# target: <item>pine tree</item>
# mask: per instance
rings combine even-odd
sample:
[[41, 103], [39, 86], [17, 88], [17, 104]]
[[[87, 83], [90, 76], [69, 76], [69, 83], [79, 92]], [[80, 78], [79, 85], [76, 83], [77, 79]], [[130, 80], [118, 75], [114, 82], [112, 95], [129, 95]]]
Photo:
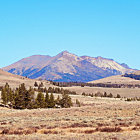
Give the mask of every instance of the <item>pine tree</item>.
[[54, 91], [54, 93], [59, 93], [59, 88], [55, 88]]
[[23, 109], [22, 106], [22, 99], [21, 101], [22, 96], [19, 94], [19, 90], [18, 88], [15, 92], [14, 99], [14, 108], [17, 109]]
[[45, 92], [47, 92], [47, 88], [45, 86], [44, 91]]
[[24, 83], [20, 85], [19, 88], [16, 89], [15, 103], [15, 106], [13, 106], [17, 109], [25, 109], [26, 107], [25, 100], [25, 96], [27, 91], [25, 87], [25, 84]]
[[44, 108], [45, 106], [45, 101], [44, 96], [42, 92], [39, 92], [36, 99], [36, 103], [38, 108]]
[[62, 94], [62, 99], [60, 100], [60, 104], [62, 108], [68, 108], [72, 106], [71, 96], [70, 98], [70, 96], [66, 94]]
[[50, 97], [49, 96], [48, 91], [46, 91], [45, 100], [45, 104], [46, 108], [48, 108], [49, 102]]
[[24, 107], [28, 109], [32, 108], [31, 107], [31, 95], [29, 91], [26, 91], [25, 93], [24, 100], [25, 104]]
[[108, 96], [110, 98], [114, 97], [113, 96], [111, 92]]
[[9, 92], [9, 101], [11, 105], [12, 106], [13, 106], [14, 100], [14, 93], [10, 87]]
[[7, 82], [5, 85], [5, 88], [9, 89], [7, 88], [9, 88], [9, 84]]
[[55, 106], [55, 102], [53, 93], [51, 93], [48, 106], [50, 108], [54, 108]]
[[38, 87], [38, 84], [35, 80], [34, 86], [37, 87]]
[[52, 93], [52, 87], [49, 87], [48, 89], [48, 93]]
[[5, 106], [8, 102], [7, 95], [5, 88], [3, 88], [2, 91], [1, 96], [2, 102]]
[[83, 92], [82, 95], [85, 96], [86, 96], [85, 92]]
[[42, 82], [39, 84], [39, 87], [43, 87], [44, 86]]
[[7, 82], [6, 85], [3, 87], [1, 95], [3, 97], [1, 97], [3, 101], [3, 102], [5, 105], [9, 103], [10, 101], [10, 104], [13, 100], [13, 94], [12, 90], [9, 86]]
[[31, 97], [31, 101], [34, 102], [35, 100], [34, 101], [35, 97], [35, 92], [33, 88], [31, 86], [28, 91], [29, 91]]
[[106, 97], [107, 97], [107, 93], [105, 91], [103, 96]]
[[121, 98], [120, 94], [117, 94], [116, 98]]

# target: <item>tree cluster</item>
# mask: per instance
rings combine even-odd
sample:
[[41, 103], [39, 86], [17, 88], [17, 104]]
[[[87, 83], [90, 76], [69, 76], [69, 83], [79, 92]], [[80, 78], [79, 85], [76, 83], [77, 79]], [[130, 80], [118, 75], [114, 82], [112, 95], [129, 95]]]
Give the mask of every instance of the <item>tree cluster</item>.
[[[37, 96], [33, 88], [26, 89], [25, 85], [24, 83], [19, 86], [19, 87], [14, 90], [12, 90], [8, 84], [7, 82], [6, 84], [2, 89], [1, 95], [2, 103], [5, 105], [7, 105], [15, 109], [28, 109], [45, 108], [54, 108], [58, 107], [67, 108], [72, 106], [72, 104], [71, 97], [67, 94], [68, 92], [62, 90], [62, 96], [60, 99], [59, 95], [57, 99], [55, 99], [53, 94], [52, 89], [54, 90], [53, 88], [46, 89], [46, 91], [45, 93], [41, 92], [42, 91], [37, 92]], [[58, 89], [54, 89], [56, 90]]]
[[43, 83], [38, 85], [36, 81], [34, 85], [35, 86], [34, 90], [39, 92], [43, 92], [54, 93], [67, 94], [71, 95], [75, 95], [78, 94], [74, 91], [72, 91], [65, 89], [57, 87], [49, 87], [48, 89], [42, 85], [44, 84]]
[[125, 102], [126, 101], [140, 101], [140, 97], [138, 98], [139, 97], [136, 97], [132, 98], [126, 98]]
[[94, 94], [92, 93], [87, 94], [84, 92], [81, 94], [84, 96], [97, 97], [103, 97], [114, 98], [121, 98], [120, 94], [117, 94], [116, 97], [114, 97], [112, 93], [107, 94], [107, 92], [102, 93], [98, 91], [98, 92]]
[[125, 74], [122, 76], [132, 78], [136, 80], [140, 80], [140, 75], [132, 74]]

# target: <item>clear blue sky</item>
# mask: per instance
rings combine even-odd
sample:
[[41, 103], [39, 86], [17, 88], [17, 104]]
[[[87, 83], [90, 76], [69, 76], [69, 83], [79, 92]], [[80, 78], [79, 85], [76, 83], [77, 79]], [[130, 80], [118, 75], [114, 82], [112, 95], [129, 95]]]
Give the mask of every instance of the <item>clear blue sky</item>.
[[72, 53], [79, 55], [100, 56], [113, 59], [121, 63], [125, 62], [126, 63], [133, 68], [140, 69], [140, 4], [140, 0], [0, 0], [0, 67], [4, 67], [25, 57], [32, 55], [38, 54], [45, 55], [49, 55], [53, 56], [62, 51], [67, 50]]

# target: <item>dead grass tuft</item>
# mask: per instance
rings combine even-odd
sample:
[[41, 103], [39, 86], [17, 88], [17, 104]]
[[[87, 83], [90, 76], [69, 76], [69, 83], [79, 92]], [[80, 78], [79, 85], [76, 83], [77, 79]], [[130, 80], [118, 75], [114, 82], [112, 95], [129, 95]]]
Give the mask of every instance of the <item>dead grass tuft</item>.
[[97, 131], [95, 130], [91, 130], [93, 129], [89, 130], [85, 130], [84, 133], [87, 134], [91, 134]]
[[119, 127], [103, 127], [101, 128], [96, 128], [96, 131], [105, 132], [121, 132], [123, 130]]
[[8, 134], [9, 133], [9, 129], [6, 129], [2, 130], [1, 134]]
[[69, 126], [70, 127], [74, 128], [81, 127], [91, 127], [91, 125], [80, 123], [75, 123]]
[[60, 133], [56, 130], [45, 130], [44, 129], [43, 134], [58, 134]]
[[133, 128], [131, 129], [137, 131], [140, 130], [140, 127], [134, 126], [136, 127]]
[[37, 129], [33, 128], [27, 129], [23, 129], [19, 128], [17, 129], [13, 130], [15, 129], [6, 129], [2, 130], [1, 134], [8, 135], [23, 135], [23, 134], [27, 135], [32, 134], [37, 132]]

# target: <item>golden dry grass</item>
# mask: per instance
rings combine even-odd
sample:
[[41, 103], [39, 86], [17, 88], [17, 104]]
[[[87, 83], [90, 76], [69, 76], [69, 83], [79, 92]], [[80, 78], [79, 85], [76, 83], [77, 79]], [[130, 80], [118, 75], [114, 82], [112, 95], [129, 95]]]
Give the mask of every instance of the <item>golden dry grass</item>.
[[95, 87], [88, 87], [84, 86], [86, 87], [74, 86], [72, 87], [64, 87], [64, 89], [68, 89], [72, 91], [76, 91], [78, 95], [79, 94], [80, 95], [84, 92], [88, 94], [91, 93], [96, 94], [94, 93], [100, 92], [102, 93], [107, 92], [107, 94], [108, 94], [112, 93], [115, 97], [118, 93], [119, 95], [120, 93], [121, 97], [140, 97], [140, 88], [111, 88]]
[[140, 102], [127, 102], [123, 100], [117, 99], [86, 97], [79, 95], [72, 96], [73, 103], [78, 98], [82, 103], [82, 107], [75, 107], [64, 109], [47, 109], [21, 110], [17, 110], [2, 108], [0, 108], [0, 139], [3, 140], [44, 140], [51, 140], [49, 139], [58, 140], [87, 140], [87, 139], [91, 140], [95, 139], [96, 140], [111, 140], [109, 139], [116, 140], [126, 140], [124, 139], [135, 140], [140, 139]]

